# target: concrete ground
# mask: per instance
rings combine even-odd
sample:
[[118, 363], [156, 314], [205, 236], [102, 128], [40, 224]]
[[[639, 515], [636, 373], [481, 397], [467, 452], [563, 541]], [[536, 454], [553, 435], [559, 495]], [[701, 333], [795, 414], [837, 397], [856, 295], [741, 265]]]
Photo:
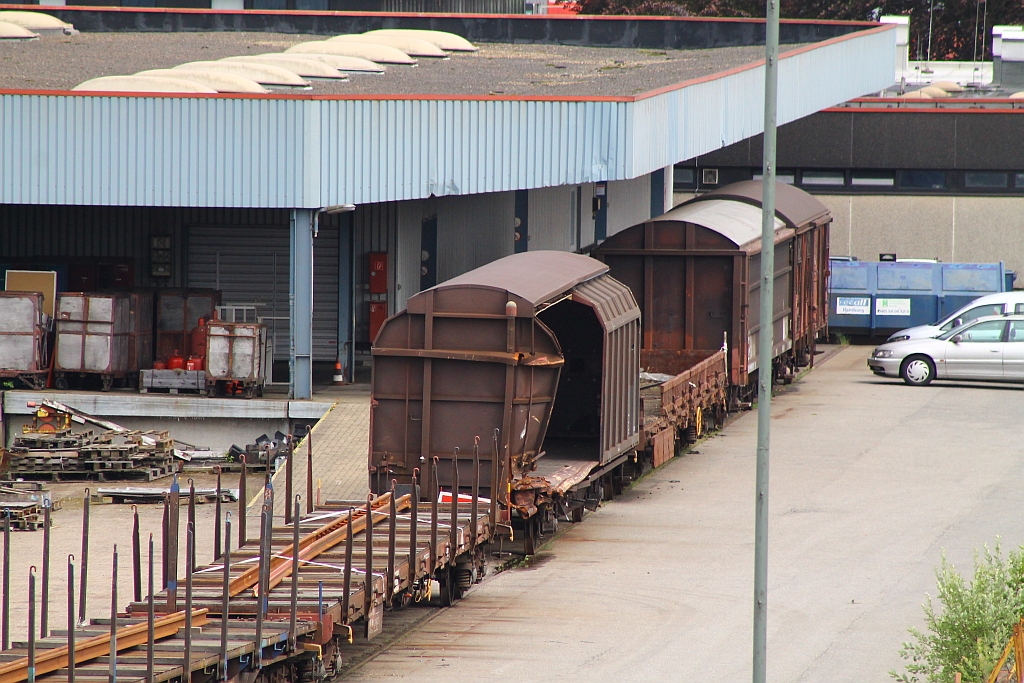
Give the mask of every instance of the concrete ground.
[[[935, 589], [934, 569], [944, 554], [969, 576], [974, 549], [999, 537], [1007, 550], [1024, 541], [1024, 443], [1017, 430], [1024, 403], [1024, 390], [1006, 385], [937, 384], [921, 389], [873, 377], [864, 366], [869, 347], [849, 347], [776, 398], [773, 404], [769, 609], [769, 680], [795, 682], [887, 681], [887, 671], [902, 664], [897, 652], [909, 626], [923, 626], [921, 605]], [[751, 651], [755, 413], [746, 413], [691, 454], [671, 462], [550, 544], [528, 567], [497, 575], [353, 672], [349, 680], [463, 681], [535, 680], [643, 681], [658, 680], [749, 681]]]

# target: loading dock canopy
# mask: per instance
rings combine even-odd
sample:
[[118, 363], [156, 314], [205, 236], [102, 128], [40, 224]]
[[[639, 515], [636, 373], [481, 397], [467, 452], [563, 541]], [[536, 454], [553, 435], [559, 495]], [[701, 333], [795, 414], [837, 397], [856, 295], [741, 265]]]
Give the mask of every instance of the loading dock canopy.
[[[791, 185], [776, 181], [776, 216], [784, 221], [787, 227], [795, 230], [807, 227], [824, 219], [830, 220], [829, 210], [812, 195]], [[751, 180], [734, 183], [707, 193], [689, 201], [685, 205], [708, 201], [729, 200], [750, 205], [758, 209], [758, 217], [762, 206], [763, 180]], [[760, 218], [758, 218], [758, 234], [760, 234]]]

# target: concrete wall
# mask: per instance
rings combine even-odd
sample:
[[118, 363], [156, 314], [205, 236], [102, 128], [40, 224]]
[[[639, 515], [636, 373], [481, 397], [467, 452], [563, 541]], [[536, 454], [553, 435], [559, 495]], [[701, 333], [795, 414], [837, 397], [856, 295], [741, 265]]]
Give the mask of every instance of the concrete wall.
[[832, 211], [834, 220], [831, 232], [831, 253], [835, 255], [853, 255], [865, 260], [877, 260], [879, 253], [895, 253], [901, 257], [938, 258], [945, 262], [990, 262], [1003, 261], [1009, 269], [1024, 274], [1024, 197], [901, 196], [887, 195], [815, 195]]

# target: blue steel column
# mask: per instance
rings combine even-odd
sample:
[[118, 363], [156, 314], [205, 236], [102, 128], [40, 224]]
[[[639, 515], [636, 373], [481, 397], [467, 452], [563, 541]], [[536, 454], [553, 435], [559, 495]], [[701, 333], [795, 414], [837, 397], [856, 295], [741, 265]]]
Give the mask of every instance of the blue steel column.
[[290, 221], [290, 288], [289, 293], [290, 315], [290, 392], [293, 399], [309, 399], [312, 395], [312, 321], [313, 299], [313, 211], [306, 209], [292, 209]]

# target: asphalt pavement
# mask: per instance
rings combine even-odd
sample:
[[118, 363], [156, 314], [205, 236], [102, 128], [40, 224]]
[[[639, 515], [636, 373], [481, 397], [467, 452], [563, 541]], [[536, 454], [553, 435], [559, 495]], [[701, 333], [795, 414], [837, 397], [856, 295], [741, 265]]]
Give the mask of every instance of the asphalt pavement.
[[[869, 347], [847, 348], [774, 398], [772, 424], [769, 598], [769, 681], [798, 682], [888, 681], [888, 669], [902, 665], [897, 652], [910, 626], [924, 626], [921, 605], [935, 590], [934, 570], [944, 554], [969, 575], [975, 548], [1001, 537], [1004, 550], [1024, 542], [1024, 440], [1019, 436], [1024, 394], [1020, 386], [940, 383], [920, 388], [873, 377], [864, 366]], [[452, 608], [443, 610], [356, 670], [346, 680], [474, 681], [523, 680], [651, 681], [656, 680], [744, 681], [750, 679], [756, 414], [745, 414], [693, 453], [671, 462], [549, 544], [530, 565], [492, 577]]]

